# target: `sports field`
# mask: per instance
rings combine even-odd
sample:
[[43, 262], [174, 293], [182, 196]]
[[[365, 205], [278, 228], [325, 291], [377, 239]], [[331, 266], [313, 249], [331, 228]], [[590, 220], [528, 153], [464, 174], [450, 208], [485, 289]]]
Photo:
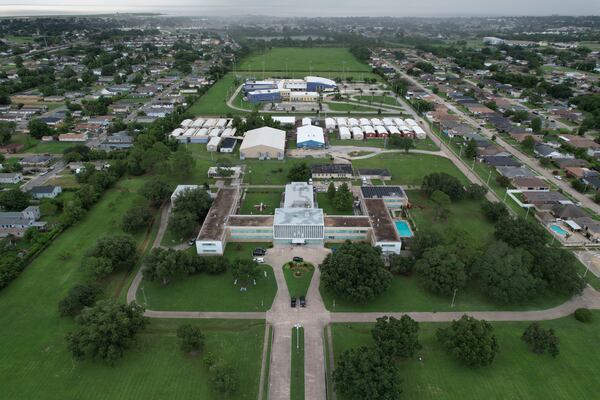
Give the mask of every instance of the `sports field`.
[[[0, 397], [8, 399], [163, 399], [167, 397], [173, 399], [216, 399], [221, 398], [209, 389], [207, 372], [199, 358], [184, 356], [177, 348], [178, 344], [174, 335], [179, 321], [153, 321], [130, 351], [113, 368], [100, 362], [73, 362], [66, 348], [65, 334], [75, 326], [70, 318], [59, 318], [57, 304], [72, 286], [82, 281], [83, 277], [80, 265], [86, 251], [105, 233], [118, 233], [121, 219], [125, 211], [140, 198], [136, 192], [144, 178], [123, 179], [107, 193], [80, 222], [65, 232], [46, 250], [37, 257], [18, 278], [0, 293]], [[204, 328], [207, 338], [207, 347], [239, 371], [241, 389], [235, 398], [256, 399], [257, 395], [264, 328], [264, 322], [198, 321]], [[104, 283], [106, 297], [123, 298], [135, 269], [130, 272], [112, 275]], [[138, 243], [151, 242], [155, 229], [147, 236], [137, 235]]]
[[[435, 337], [435, 330], [445, 324], [420, 324], [419, 340], [424, 348], [417, 354], [422, 357], [422, 363], [414, 359], [399, 361], [399, 368], [402, 381], [402, 399], [498, 399], [529, 399], [533, 400], [552, 399], [596, 399], [600, 390], [600, 380], [595, 378], [600, 359], [600, 350], [597, 345], [600, 322], [600, 313], [594, 311], [594, 322], [585, 325], [571, 317], [542, 322], [542, 326], [554, 328], [560, 341], [560, 354], [555, 359], [548, 355], [535, 355], [520, 338], [528, 322], [492, 323], [500, 348], [498, 355], [491, 366], [477, 369], [463, 366], [443, 350]], [[334, 353], [336, 358], [346, 349], [373, 344], [370, 332], [372, 325], [368, 324], [332, 324]], [[343, 398], [338, 394], [338, 400], [349, 400]]]
[[273, 48], [264, 53], [256, 53], [248, 57], [240, 64], [239, 69], [246, 71], [295, 71], [308, 72], [312, 70], [313, 73], [329, 71], [334, 72], [370, 72], [372, 67], [361, 62], [346, 48]]

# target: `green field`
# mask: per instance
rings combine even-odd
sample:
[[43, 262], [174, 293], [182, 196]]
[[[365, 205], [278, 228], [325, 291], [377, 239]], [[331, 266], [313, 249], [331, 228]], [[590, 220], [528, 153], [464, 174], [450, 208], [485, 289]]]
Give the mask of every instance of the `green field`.
[[328, 198], [327, 193], [317, 193], [317, 201], [319, 208], [322, 208], [324, 213], [328, 215], [353, 215], [353, 210], [345, 210], [341, 211], [334, 207], [330, 199]]
[[437, 156], [417, 154], [391, 153], [388, 153], [367, 159], [352, 161], [353, 168], [381, 168], [385, 166], [392, 175], [392, 179], [388, 183], [410, 185], [420, 185], [424, 176], [434, 172], [445, 172], [456, 177], [466, 184], [469, 183], [467, 179], [449, 159]]
[[352, 72], [370, 72], [372, 67], [361, 62], [352, 55], [348, 49], [344, 48], [273, 48], [264, 53], [256, 53], [246, 58], [239, 66], [239, 70], [256, 71], [296, 71], [307, 72], [312, 70], [314, 73], [324, 71], [339, 72], [341, 75], [343, 71]]
[[[58, 317], [57, 303], [73, 285], [82, 281], [84, 274], [79, 267], [86, 252], [101, 235], [118, 232], [124, 211], [141, 198], [135, 193], [145, 178], [124, 179], [105, 194], [98, 204], [77, 224], [58, 237], [53, 244], [33, 261], [21, 276], [0, 292], [0, 385], [3, 398], [63, 399], [68, 398], [103, 399], [162, 399], [166, 397], [177, 399], [199, 398], [216, 400], [222, 397], [211, 391], [206, 370], [199, 358], [185, 356], [179, 350], [174, 334], [179, 320], [153, 320], [130, 351], [113, 368], [100, 362], [74, 362], [66, 349], [65, 334], [75, 326], [71, 319]], [[264, 326], [263, 321], [190, 321], [202, 326], [206, 336], [206, 347], [238, 371], [241, 389], [235, 397], [241, 399], [257, 399]], [[104, 296], [122, 299], [136, 270], [133, 265], [131, 271], [114, 274], [103, 281]], [[141, 247], [150, 242], [156, 231], [156, 225], [149, 235], [136, 235]]]
[[337, 111], [339, 112], [346, 111], [354, 113], [364, 112], [371, 113], [377, 112], [378, 108], [374, 105], [371, 107], [357, 103], [332, 102], [324, 102], [324, 104], [328, 106], [331, 111]]
[[305, 400], [304, 390], [305, 383], [304, 382], [304, 328], [300, 327], [301, 328], [292, 328], [291, 368], [290, 394], [290, 400]]
[[305, 263], [300, 264], [291, 268], [291, 265], [296, 263], [289, 262], [283, 266], [283, 271], [290, 297], [295, 297], [306, 296], [308, 291], [315, 267], [311, 264]]
[[359, 100], [368, 102], [374, 105], [379, 105], [384, 104], [382, 105], [400, 106], [396, 98], [390, 96], [374, 95], [375, 96], [367, 95], [364, 95], [355, 97]]
[[[402, 381], [402, 399], [493, 399], [530, 399], [534, 400], [551, 399], [596, 399], [600, 390], [600, 381], [594, 378], [600, 361], [600, 351], [597, 345], [600, 322], [600, 313], [594, 312], [594, 321], [589, 324], [583, 324], [570, 317], [552, 321], [542, 322], [542, 326], [554, 328], [560, 341], [560, 354], [555, 359], [548, 355], [535, 355], [519, 337], [529, 323], [521, 322], [492, 323], [499, 343], [499, 353], [491, 366], [477, 369], [464, 366], [446, 353], [435, 338], [435, 330], [445, 324], [420, 324], [420, 342], [424, 348], [417, 354], [422, 357], [421, 363], [415, 359], [399, 361], [399, 368]], [[373, 344], [370, 332], [372, 325], [366, 324], [332, 324], [334, 353], [336, 358], [346, 349]], [[338, 399], [345, 400], [338, 392]]]
[[[271, 215], [274, 213], [274, 209], [280, 206], [282, 195], [282, 190], [258, 189], [251, 189], [246, 191], [244, 198], [241, 205], [239, 213], [249, 215]], [[263, 203], [263, 208], [261, 212], [259, 205]]]
[[143, 280], [137, 294], [138, 301], [143, 305], [146, 301], [148, 309], [166, 311], [193, 311], [256, 312], [265, 311], [270, 308], [277, 290], [277, 285], [274, 277], [272, 268], [268, 266], [259, 266], [260, 276], [256, 281], [256, 285], [248, 287], [246, 292], [240, 292], [240, 285], [234, 285], [234, 279], [231, 270], [219, 275], [200, 274], [191, 276], [182, 276], [175, 279], [166, 286], [161, 285], [160, 283]]

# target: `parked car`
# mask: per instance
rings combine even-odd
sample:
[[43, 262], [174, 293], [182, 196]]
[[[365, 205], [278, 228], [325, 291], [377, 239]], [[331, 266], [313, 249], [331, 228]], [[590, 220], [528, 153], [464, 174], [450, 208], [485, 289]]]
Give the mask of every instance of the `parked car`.
[[300, 302], [300, 306], [302, 307], [306, 307], [306, 301], [305, 296], [300, 296], [299, 300]]
[[195, 244], [195, 239], [191, 239], [188, 243], [189, 246], [194, 246]]
[[296, 307], [296, 298], [294, 297], [292, 298], [291, 299], [291, 307], [294, 308]]
[[255, 248], [252, 253], [253, 257], [262, 256], [264, 256], [266, 254], [266, 250], [263, 248]]
[[293, 261], [297, 263], [299, 263], [303, 262], [303, 258], [301, 257], [295, 256], [294, 258], [293, 256]]
[[256, 257], [252, 259], [254, 260], [253, 261], [259, 264], [261, 264], [265, 262], [263, 257]]

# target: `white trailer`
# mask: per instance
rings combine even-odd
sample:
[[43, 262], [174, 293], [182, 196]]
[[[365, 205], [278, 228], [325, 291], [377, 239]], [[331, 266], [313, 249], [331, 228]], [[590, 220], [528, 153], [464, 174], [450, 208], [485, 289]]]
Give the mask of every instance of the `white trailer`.
[[347, 126], [351, 127], [355, 127], [360, 125], [358, 119], [354, 118], [349, 118], [348, 120], [348, 124]]
[[369, 119], [365, 118], [361, 118], [359, 121], [359, 125], [362, 127], [369, 126], [371, 126], [371, 121]]
[[340, 127], [339, 130], [339, 138], [343, 140], [347, 140], [352, 138], [352, 135], [350, 131], [347, 127]]
[[311, 118], [307, 117], [304, 117], [302, 120], [302, 126], [312, 125], [312, 122]]
[[186, 119], [182, 121], [180, 126], [184, 128], [188, 128], [193, 122], [194, 121], [190, 119]]
[[218, 137], [212, 137], [208, 142], [207, 147], [207, 151], [212, 152], [217, 152], [222, 139], [221, 138], [221, 137], [216, 136]]
[[362, 140], [364, 139], [364, 135], [363, 130], [359, 127], [353, 127], [352, 130], [352, 135], [353, 139], [358, 140]]
[[336, 125], [336, 123], [334, 119], [332, 118], [326, 118], [325, 121], [325, 127], [327, 131], [331, 132], [335, 129]]
[[386, 128], [390, 134], [391, 135], [399, 135], [400, 133], [399, 129], [394, 125], [389, 125], [391, 126], [386, 126]]
[[382, 119], [374, 118], [372, 119], [371, 120], [371, 125], [375, 127], [380, 126], [384, 126], [384, 123], [380, 120]]
[[337, 126], [340, 127], [346, 127], [348, 126], [348, 122], [347, 118], [343, 117], [338, 117], [336, 118]]

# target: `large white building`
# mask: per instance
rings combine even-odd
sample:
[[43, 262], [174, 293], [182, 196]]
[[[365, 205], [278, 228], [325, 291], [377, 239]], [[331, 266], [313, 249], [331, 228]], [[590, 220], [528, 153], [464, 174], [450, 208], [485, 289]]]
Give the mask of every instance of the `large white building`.
[[240, 159], [255, 158], [262, 159], [276, 159], [283, 160], [285, 155], [285, 131], [268, 127], [263, 127], [252, 130], [246, 132], [240, 148]]

